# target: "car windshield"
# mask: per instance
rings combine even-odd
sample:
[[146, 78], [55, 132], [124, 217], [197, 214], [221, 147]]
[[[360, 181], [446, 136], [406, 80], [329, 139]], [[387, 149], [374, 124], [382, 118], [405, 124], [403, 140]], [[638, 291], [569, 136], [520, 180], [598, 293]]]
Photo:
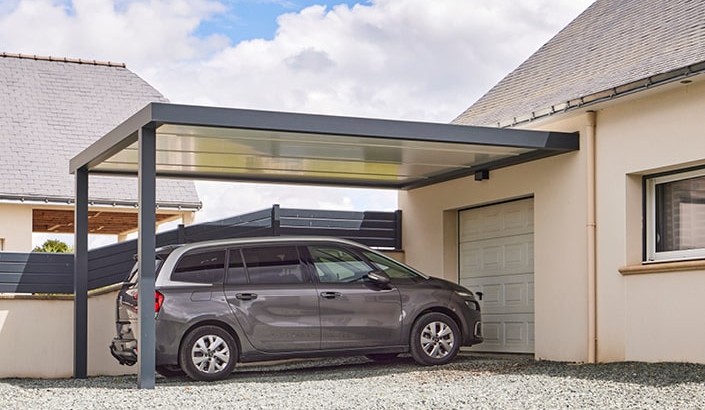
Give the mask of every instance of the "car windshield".
[[427, 277], [387, 257], [375, 252], [367, 251], [363, 251], [364, 255], [372, 262], [375, 267], [384, 272], [391, 278], [396, 279], [412, 279], [425, 278]]

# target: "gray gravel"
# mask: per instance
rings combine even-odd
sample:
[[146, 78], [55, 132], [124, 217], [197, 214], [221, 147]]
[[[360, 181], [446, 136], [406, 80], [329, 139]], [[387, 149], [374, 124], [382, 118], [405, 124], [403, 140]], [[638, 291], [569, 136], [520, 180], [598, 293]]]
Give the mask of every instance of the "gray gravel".
[[420, 367], [404, 356], [390, 366], [372, 363], [361, 357], [338, 359], [299, 361], [273, 365], [242, 366], [228, 380], [214, 383], [195, 382], [185, 378], [168, 379], [158, 378], [156, 390], [137, 390], [135, 376], [91, 378], [87, 380], [52, 380], [8, 379], [0, 380], [0, 409], [106, 408], [125, 409], [160, 408], [182, 408], [313, 409], [544, 409], [548, 408], [591, 409], [686, 409], [705, 408], [705, 365], [666, 363], [657, 364], [629, 363], [582, 365], [535, 361], [525, 357], [490, 357], [463, 353], [451, 364], [443, 367], [429, 368]]

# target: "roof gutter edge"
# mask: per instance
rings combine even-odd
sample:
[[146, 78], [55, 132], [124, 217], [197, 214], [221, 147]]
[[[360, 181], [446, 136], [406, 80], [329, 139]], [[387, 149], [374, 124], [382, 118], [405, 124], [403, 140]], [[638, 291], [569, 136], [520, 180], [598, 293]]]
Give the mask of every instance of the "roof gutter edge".
[[651, 76], [618, 86], [584, 96], [576, 98], [541, 109], [533, 111], [529, 114], [514, 117], [510, 119], [502, 120], [498, 121], [495, 125], [499, 128], [509, 128], [528, 123], [555, 115], [564, 113], [636, 93], [647, 89], [681, 80], [688, 77], [705, 73], [705, 61], [697, 63]]
[[[14, 195], [0, 194], [0, 203], [17, 203], [40, 204], [51, 204], [72, 205], [76, 202], [74, 197], [54, 197], [30, 195]], [[157, 201], [157, 209], [167, 210], [190, 211], [197, 211], [202, 209], [202, 202], [192, 203], [181, 203], [165, 201]], [[134, 208], [138, 208], [139, 204], [138, 201], [94, 199], [89, 198], [89, 206], [121, 207]]]

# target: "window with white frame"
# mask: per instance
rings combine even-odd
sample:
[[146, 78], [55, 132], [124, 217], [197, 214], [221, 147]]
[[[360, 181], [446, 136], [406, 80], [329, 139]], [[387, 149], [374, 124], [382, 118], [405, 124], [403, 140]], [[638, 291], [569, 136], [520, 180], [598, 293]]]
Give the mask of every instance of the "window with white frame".
[[705, 258], [705, 168], [683, 172], [649, 177], [645, 177], [646, 233], [646, 261], [657, 261]]

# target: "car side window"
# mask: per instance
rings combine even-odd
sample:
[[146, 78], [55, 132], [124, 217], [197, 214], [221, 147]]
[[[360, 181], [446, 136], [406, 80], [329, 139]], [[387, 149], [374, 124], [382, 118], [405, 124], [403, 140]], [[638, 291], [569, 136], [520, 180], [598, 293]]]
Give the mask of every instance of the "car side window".
[[262, 247], [244, 248], [242, 251], [248, 276], [251, 284], [286, 284], [303, 283], [305, 279], [301, 265], [297, 247], [295, 246], [266, 246]]
[[418, 274], [396, 262], [390, 259], [373, 252], [367, 251], [363, 251], [364, 256], [368, 258], [376, 268], [386, 273], [391, 279], [415, 279], [420, 278]]
[[238, 285], [247, 283], [247, 277], [245, 273], [245, 268], [244, 263], [240, 249], [229, 249], [229, 259], [226, 278], [226, 284], [231, 285]]
[[172, 280], [177, 281], [197, 283], [222, 283], [224, 274], [225, 250], [192, 252], [181, 257], [177, 264], [171, 277]]
[[364, 279], [371, 270], [370, 266], [351, 252], [342, 248], [325, 246], [310, 246], [309, 249], [318, 278], [321, 283], [350, 283]]

